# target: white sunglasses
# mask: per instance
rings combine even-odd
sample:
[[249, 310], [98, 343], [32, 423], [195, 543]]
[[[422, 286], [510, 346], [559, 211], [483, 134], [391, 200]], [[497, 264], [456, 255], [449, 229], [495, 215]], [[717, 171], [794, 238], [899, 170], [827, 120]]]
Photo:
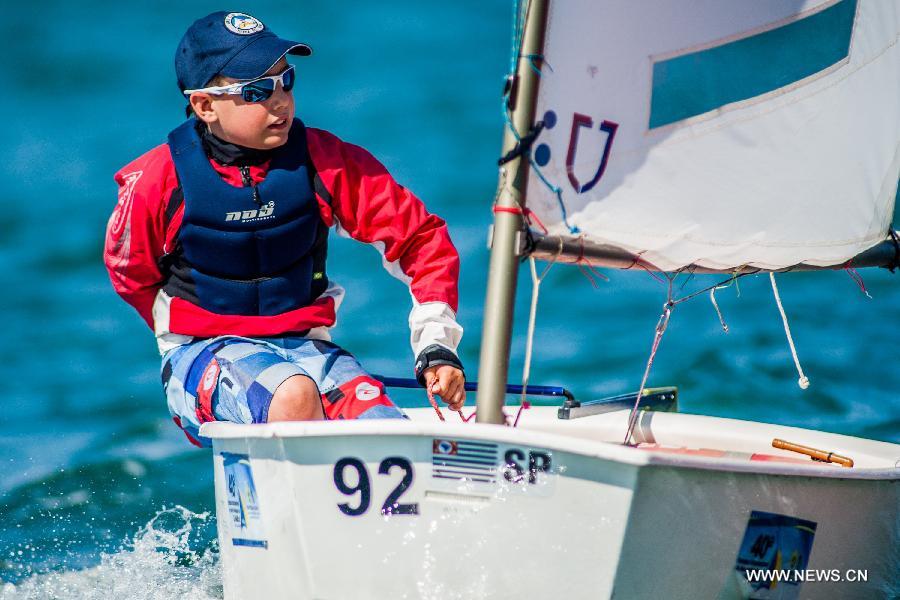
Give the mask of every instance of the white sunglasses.
[[184, 95], [189, 96], [197, 91], [214, 95], [240, 95], [244, 101], [253, 103], [262, 102], [270, 98], [276, 89], [277, 84], [281, 84], [285, 92], [291, 91], [295, 82], [294, 66], [289, 66], [286, 70], [277, 75], [263, 77], [245, 82], [240, 82], [223, 86], [217, 86], [204, 88], [184, 90]]

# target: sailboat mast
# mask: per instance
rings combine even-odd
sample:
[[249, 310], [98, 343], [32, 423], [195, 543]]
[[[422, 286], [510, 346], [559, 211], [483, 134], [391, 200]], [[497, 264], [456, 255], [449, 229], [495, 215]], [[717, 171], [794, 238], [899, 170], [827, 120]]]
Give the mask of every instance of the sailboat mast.
[[[501, 165], [495, 207], [493, 229], [479, 368], [479, 381], [476, 421], [484, 423], [504, 423], [502, 409], [508, 373], [510, 344], [517, 278], [520, 233], [523, 229], [521, 210], [525, 205], [525, 192], [529, 164], [526, 152]], [[540, 74], [530, 63], [542, 55], [549, 0], [529, 0], [527, 9], [521, 48], [517, 60], [517, 67], [508, 98], [511, 121], [514, 131], [507, 127], [504, 135], [502, 156], [506, 156], [516, 149], [520, 137], [524, 136], [533, 128]]]

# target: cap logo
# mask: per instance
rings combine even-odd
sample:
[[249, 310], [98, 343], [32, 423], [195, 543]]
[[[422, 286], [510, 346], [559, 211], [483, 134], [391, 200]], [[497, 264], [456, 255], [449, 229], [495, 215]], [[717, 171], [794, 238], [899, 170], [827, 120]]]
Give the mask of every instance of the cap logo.
[[263, 23], [257, 19], [244, 13], [229, 13], [225, 16], [224, 23], [227, 29], [235, 34], [244, 35], [250, 35], [262, 31], [264, 27]]

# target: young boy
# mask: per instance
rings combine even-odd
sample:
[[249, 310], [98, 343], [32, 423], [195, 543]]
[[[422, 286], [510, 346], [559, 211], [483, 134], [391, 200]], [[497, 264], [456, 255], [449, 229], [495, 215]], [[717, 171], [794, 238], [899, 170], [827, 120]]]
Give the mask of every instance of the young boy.
[[464, 375], [456, 351], [463, 330], [456, 321], [459, 258], [442, 220], [427, 213], [418, 198], [395, 182], [383, 166], [366, 151], [294, 119], [294, 70], [285, 55], [310, 56], [310, 46], [281, 39], [250, 14], [220, 12], [200, 18], [187, 30], [176, 51], [175, 64], [179, 87], [190, 103], [188, 120], [170, 133], [167, 141], [121, 169], [116, 175], [120, 195], [107, 229], [104, 259], [115, 290], [133, 306], [155, 332], [162, 357], [162, 378], [171, 415], [195, 445], [210, 445], [198, 435], [201, 423], [216, 420], [250, 423], [296, 420], [405, 417], [386, 395], [382, 384], [366, 373], [349, 353], [330, 342], [329, 332], [344, 293], [325, 273], [328, 228], [378, 248], [388, 272], [408, 284], [414, 303], [409, 319], [416, 377], [456, 411], [465, 402]]

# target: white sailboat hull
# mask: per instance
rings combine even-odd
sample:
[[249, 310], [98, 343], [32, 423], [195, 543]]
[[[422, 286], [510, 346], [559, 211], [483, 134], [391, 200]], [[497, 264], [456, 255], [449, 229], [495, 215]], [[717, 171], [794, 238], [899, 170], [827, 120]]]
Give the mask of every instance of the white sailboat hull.
[[[778, 426], [681, 414], [645, 413], [636, 432], [637, 439], [661, 445], [632, 448], [617, 444], [628, 416], [622, 411], [566, 421], [556, 419], [555, 409], [539, 407], [526, 411], [518, 428], [436, 421], [430, 409], [411, 410], [412, 422], [374, 421], [278, 424], [251, 426], [217, 423], [204, 425], [203, 434], [213, 438], [218, 526], [226, 598], [718, 598], [752, 597], [736, 565], [751, 520], [768, 514], [810, 530], [811, 553], [793, 551], [772, 559], [779, 542], [756, 548], [760, 560], [777, 568], [801, 567], [808, 580], [755, 591], [753, 598], [839, 597], [880, 599], [900, 589], [900, 445]], [[804, 457], [770, 448], [774, 436], [847, 455], [857, 461], [853, 469], [807, 462], [779, 462]], [[712, 456], [699, 448], [727, 449], [729, 456]], [[750, 460], [750, 453], [766, 453], [769, 460]]]

